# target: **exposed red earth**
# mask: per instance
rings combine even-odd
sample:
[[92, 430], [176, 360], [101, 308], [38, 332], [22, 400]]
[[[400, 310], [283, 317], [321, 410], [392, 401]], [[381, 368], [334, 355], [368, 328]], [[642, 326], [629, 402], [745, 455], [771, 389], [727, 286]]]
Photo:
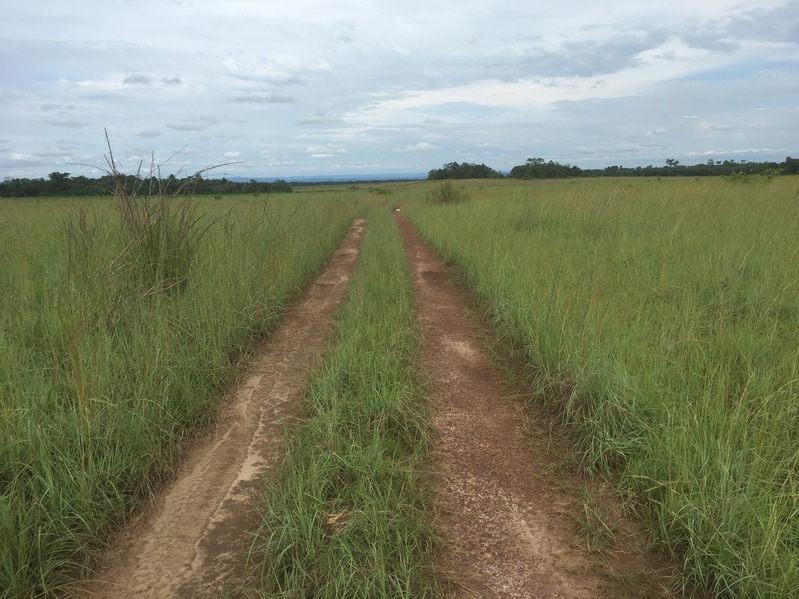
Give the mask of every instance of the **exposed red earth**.
[[289, 311], [279, 329], [259, 350], [236, 390], [226, 399], [215, 429], [188, 450], [177, 479], [161, 495], [147, 513], [121, 535], [96, 576], [83, 585], [78, 594], [105, 599], [155, 599], [209, 597], [241, 579], [251, 533], [259, 526], [255, 503], [262, 481], [282, 458], [285, 425], [294, 415], [298, 398], [306, 382], [309, 369], [330, 331], [335, 308], [343, 298], [356, 261], [365, 226], [364, 220], [356, 220], [330, 262], [303, 300]]
[[[444, 559], [449, 565], [448, 577], [454, 582], [460, 596], [473, 598], [572, 598], [670, 596], [659, 583], [659, 577], [633, 541], [634, 533], [624, 526], [616, 533], [626, 538], [612, 555], [592, 556], [585, 551], [585, 541], [578, 533], [575, 516], [581, 508], [572, 491], [583, 484], [576, 473], [563, 466], [555, 450], [549, 424], [509, 398], [497, 368], [490, 362], [480, 340], [479, 324], [468, 317], [468, 306], [445, 268], [402, 215], [395, 214], [410, 262], [427, 369], [430, 374], [434, 424], [438, 431], [433, 458], [440, 482], [438, 506], [442, 531], [447, 541]], [[628, 586], [622, 590], [618, 582], [624, 578]]]
[[[499, 372], [489, 359], [481, 336], [490, 335], [470, 313], [468, 301], [450, 280], [451, 275], [402, 216], [396, 215], [410, 262], [419, 320], [424, 339], [424, 359], [431, 378], [431, 401], [437, 434], [431, 462], [436, 482], [438, 520], [444, 540], [442, 575], [463, 598], [574, 598], [668, 596], [655, 569], [659, 565], [646, 557], [640, 534], [619, 515], [616, 546], [601, 554], [589, 554], [574, 519], [582, 507], [574, 492], [587, 484], [575, 470], [564, 466], [559, 455], [568, 445], [552, 431], [545, 416], [537, 416], [510, 398], [515, 392], [504, 387]], [[292, 420], [311, 366], [331, 330], [331, 320], [353, 271], [365, 225], [358, 219], [329, 264], [304, 299], [288, 312], [282, 325], [261, 348], [224, 405], [215, 429], [188, 449], [178, 477], [120, 537], [102, 563], [99, 573], [77, 589], [75, 595], [106, 599], [129, 598], [215, 597], [225, 588], [235, 588], [245, 575], [245, 554], [258, 523], [255, 505], [260, 489], [283, 456], [285, 428]], [[602, 485], [592, 484], [595, 494]]]

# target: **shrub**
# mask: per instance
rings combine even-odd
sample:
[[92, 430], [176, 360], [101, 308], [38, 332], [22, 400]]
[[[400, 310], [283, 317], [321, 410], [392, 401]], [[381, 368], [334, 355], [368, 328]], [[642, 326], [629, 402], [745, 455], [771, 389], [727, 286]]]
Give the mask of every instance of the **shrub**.
[[782, 172], [778, 169], [768, 169], [761, 174], [754, 173], [734, 172], [729, 175], [723, 177], [724, 180], [731, 183], [739, 185], [755, 183], [764, 183], [772, 181], [775, 176], [779, 176]]
[[451, 180], [447, 180], [438, 187], [429, 191], [427, 195], [427, 198], [430, 203], [437, 204], [454, 204], [466, 201], [468, 197], [462, 189], [454, 186]]

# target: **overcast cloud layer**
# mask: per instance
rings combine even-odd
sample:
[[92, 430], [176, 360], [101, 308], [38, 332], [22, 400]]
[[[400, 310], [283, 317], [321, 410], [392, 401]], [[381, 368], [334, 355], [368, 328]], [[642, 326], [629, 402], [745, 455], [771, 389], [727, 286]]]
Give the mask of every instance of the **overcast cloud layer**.
[[5, 2], [0, 25], [0, 177], [46, 177], [52, 170], [92, 176], [97, 172], [81, 164], [104, 165], [106, 127], [117, 159], [129, 172], [154, 155], [167, 172], [193, 172], [222, 162], [225, 175], [246, 177], [427, 172], [450, 161], [482, 163], [503, 171], [534, 156], [585, 167], [661, 165], [670, 157], [689, 165], [711, 159], [782, 160], [788, 155], [799, 156], [799, 1], [672, 0], [666, 3], [632, 2], [628, 0], [506, 3], [482, 1], [324, 1], [199, 0], [79, 1]]

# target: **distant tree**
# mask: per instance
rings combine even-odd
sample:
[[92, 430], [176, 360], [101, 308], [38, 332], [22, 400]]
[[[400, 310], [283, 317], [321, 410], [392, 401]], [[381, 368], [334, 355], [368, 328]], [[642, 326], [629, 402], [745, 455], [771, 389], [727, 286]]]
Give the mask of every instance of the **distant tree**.
[[66, 172], [51, 172], [48, 176], [50, 184], [50, 188], [49, 191], [54, 194], [59, 195], [65, 192], [70, 173]]
[[442, 168], [429, 171], [427, 180], [466, 179], [499, 178], [503, 175], [484, 164], [462, 163], [452, 162], [444, 165]]
[[293, 191], [290, 185], [285, 180], [279, 179], [272, 183], [270, 191], [276, 193], [289, 193]]
[[70, 177], [70, 173], [64, 172], [65, 173], [57, 172], [51, 172], [48, 176], [49, 180], [54, 183], [61, 183]]
[[565, 178], [577, 177], [583, 175], [582, 170], [575, 166], [563, 165], [551, 160], [547, 162], [542, 158], [528, 158], [525, 164], [516, 166], [512, 168], [509, 175], [511, 178], [528, 179], [542, 179]]
[[799, 174], [799, 160], [788, 156], [783, 164], [782, 170], [784, 174]]

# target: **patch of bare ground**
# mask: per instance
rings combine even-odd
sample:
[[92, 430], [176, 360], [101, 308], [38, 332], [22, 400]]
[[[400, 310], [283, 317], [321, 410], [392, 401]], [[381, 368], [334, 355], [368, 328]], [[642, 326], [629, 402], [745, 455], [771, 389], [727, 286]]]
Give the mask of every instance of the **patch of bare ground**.
[[259, 526], [255, 503], [259, 484], [282, 458], [285, 425], [295, 414], [295, 407], [306, 381], [309, 369], [331, 328], [331, 317], [343, 297], [355, 264], [364, 230], [364, 220], [356, 220], [330, 262], [304, 299], [292, 308], [275, 334], [263, 344], [245, 373], [239, 386], [225, 402], [215, 429], [189, 449], [176, 480], [156, 499], [148, 511], [119, 538], [117, 544], [101, 564], [100, 572], [79, 589], [78, 595], [105, 599], [128, 598], [147, 599], [215, 597], [223, 587], [235, 587], [243, 575], [245, 556], [250, 544], [250, 534]]
[[[568, 455], [567, 443], [552, 430], [551, 421], [544, 413], [536, 413], [507, 397], [525, 391], [503, 388], [501, 374], [488, 358], [481, 339], [487, 330], [468, 316], [468, 306], [443, 266], [402, 216], [394, 214], [403, 235], [413, 275], [418, 317], [424, 338], [424, 358], [431, 377], [433, 420], [438, 432], [432, 459], [439, 479], [437, 506], [445, 546], [442, 560], [459, 597], [528, 598], [668, 597], [661, 562], [647, 557], [644, 537], [625, 516], [610, 487], [592, 483], [587, 487], [574, 466], [565, 465], [561, 456]], [[608, 534], [603, 540], [591, 536]]]

